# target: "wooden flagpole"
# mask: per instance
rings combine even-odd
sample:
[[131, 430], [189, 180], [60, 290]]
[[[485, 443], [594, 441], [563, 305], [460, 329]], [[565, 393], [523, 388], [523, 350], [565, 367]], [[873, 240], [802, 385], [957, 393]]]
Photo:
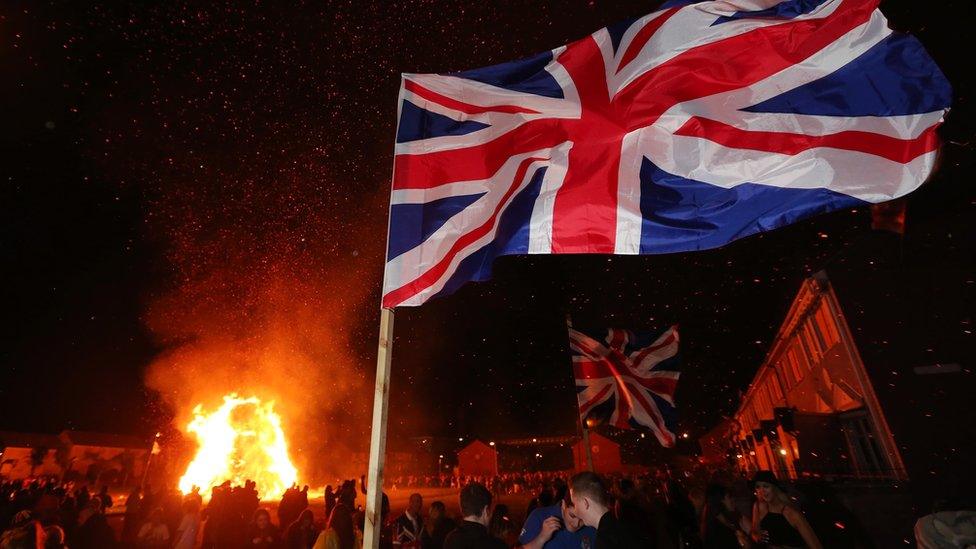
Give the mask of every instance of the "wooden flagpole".
[[363, 549], [378, 549], [383, 525], [381, 513], [386, 442], [389, 396], [389, 381], [391, 370], [394, 313], [392, 308], [382, 308], [381, 312], [373, 409], [367, 482], [366, 509], [366, 520], [363, 544]]
[[[586, 456], [587, 470], [593, 472], [594, 470], [593, 466], [592, 453], [589, 437], [589, 433], [584, 419], [579, 408], [579, 401], [577, 395], [576, 402], [576, 406], [577, 416], [581, 430], [582, 442]], [[572, 329], [572, 323], [571, 316], [568, 312], [566, 316], [567, 336], [569, 329]], [[573, 383], [575, 387], [575, 374], [573, 377]], [[572, 345], [571, 340], [569, 345]], [[573, 371], [571, 368], [571, 374]]]

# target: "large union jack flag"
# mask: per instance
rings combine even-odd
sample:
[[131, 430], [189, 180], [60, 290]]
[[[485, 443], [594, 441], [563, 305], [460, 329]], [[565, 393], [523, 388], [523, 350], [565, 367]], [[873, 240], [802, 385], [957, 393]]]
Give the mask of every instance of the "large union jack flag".
[[637, 428], [651, 431], [664, 447], [674, 446], [674, 396], [679, 376], [677, 355], [679, 343], [677, 326], [660, 333], [638, 333], [612, 328], [602, 340], [570, 327], [569, 336], [581, 418], [589, 424], [605, 423], [621, 429]]
[[670, 2], [653, 14], [606, 28], [576, 42], [520, 61], [452, 74], [404, 74], [401, 84], [383, 306], [419, 305], [434, 296], [450, 293], [467, 281], [488, 279], [493, 260], [500, 255], [566, 253], [648, 254], [708, 249], [819, 213], [900, 197], [918, 187], [933, 170], [939, 142], [935, 131], [951, 104], [950, 84], [916, 39], [891, 32], [875, 0], [725, 0], [687, 4]]

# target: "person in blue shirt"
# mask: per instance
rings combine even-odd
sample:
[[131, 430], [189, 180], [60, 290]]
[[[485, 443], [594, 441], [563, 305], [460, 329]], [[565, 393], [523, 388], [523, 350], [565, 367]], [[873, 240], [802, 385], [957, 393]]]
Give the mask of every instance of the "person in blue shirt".
[[567, 490], [555, 505], [535, 509], [528, 515], [518, 540], [522, 547], [526, 549], [590, 549], [595, 547], [596, 529], [583, 524], [581, 519], [575, 514], [572, 501]]

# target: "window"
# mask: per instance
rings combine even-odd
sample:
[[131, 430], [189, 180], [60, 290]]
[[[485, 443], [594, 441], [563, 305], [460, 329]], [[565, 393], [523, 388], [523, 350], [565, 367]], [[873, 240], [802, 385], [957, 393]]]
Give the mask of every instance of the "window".
[[841, 414], [841, 428], [846, 440], [855, 474], [859, 477], [887, 477], [894, 476], [892, 467], [880, 445], [866, 410], [861, 409]]
[[800, 337], [804, 344], [811, 362], [819, 362], [822, 355], [822, 350], [813, 334], [811, 323], [809, 318], [801, 324]]
[[801, 379], [810, 368], [810, 361], [808, 353], [803, 343], [802, 338], [797, 337], [796, 342], [793, 347], [793, 353], [798, 365], [798, 369], [801, 373]]
[[766, 417], [766, 411], [768, 407], [768, 399], [766, 394], [762, 387], [758, 387], [756, 393], [756, 404], [755, 408], [758, 416], [761, 418]]
[[827, 314], [825, 308], [821, 307], [817, 309], [815, 316], [812, 318], [818, 337], [821, 338], [824, 349], [828, 350], [839, 340]]
[[787, 353], [787, 357], [791, 372], [793, 376], [798, 384], [803, 378], [803, 372], [801, 368], [800, 364], [795, 351], [791, 348]]
[[793, 378], [792, 372], [785, 355], [779, 361], [774, 367], [781, 377], [779, 378], [783, 380], [783, 385], [782, 389], [785, 391], [788, 390], [794, 386], [797, 380]]
[[779, 376], [776, 369], [774, 369], [769, 376], [768, 386], [770, 394], [770, 399], [775, 403], [781, 400], [784, 395], [782, 387], [780, 385]]
[[825, 303], [821, 302], [816, 314], [822, 334], [825, 336], [828, 349], [840, 341], [840, 335], [836, 324]]

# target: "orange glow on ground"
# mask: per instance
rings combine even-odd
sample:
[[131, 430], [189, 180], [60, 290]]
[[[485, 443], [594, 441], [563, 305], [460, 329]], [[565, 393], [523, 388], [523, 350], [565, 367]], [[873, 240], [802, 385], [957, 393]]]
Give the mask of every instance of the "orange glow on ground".
[[257, 491], [262, 498], [277, 498], [297, 480], [297, 471], [290, 459], [280, 417], [274, 410], [274, 401], [263, 402], [256, 397], [242, 398], [233, 393], [225, 396], [223, 404], [212, 412], [204, 411], [202, 405], [197, 405], [186, 431], [194, 435], [199, 445], [198, 451], [179, 482], [179, 489], [185, 494], [190, 492], [193, 486], [199, 486], [203, 495], [208, 498], [212, 489], [228, 480], [234, 485], [243, 485], [247, 479], [257, 483]]

